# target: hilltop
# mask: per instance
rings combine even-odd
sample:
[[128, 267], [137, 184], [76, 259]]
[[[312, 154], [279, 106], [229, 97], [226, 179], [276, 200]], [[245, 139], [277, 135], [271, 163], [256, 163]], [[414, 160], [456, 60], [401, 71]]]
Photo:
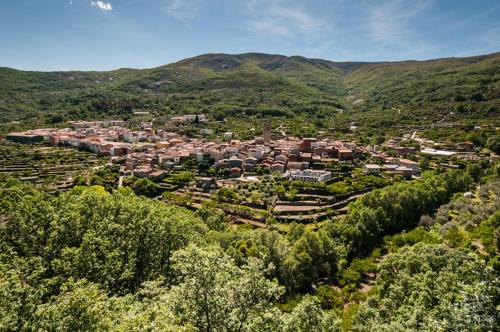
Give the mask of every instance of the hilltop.
[[234, 116], [274, 116], [289, 118], [297, 117], [324, 122], [332, 117], [343, 123], [349, 120], [374, 122], [391, 125], [401, 121], [409, 121], [408, 116], [420, 115], [422, 119], [432, 122], [447, 116], [452, 119], [497, 117], [500, 106], [500, 53], [464, 58], [451, 58], [423, 61], [383, 62], [338, 62], [294, 56], [249, 53], [236, 55], [224, 54], [206, 54], [152, 69], [122, 69], [104, 72], [34, 72], [0, 68], [0, 108], [3, 122], [14, 120], [28, 121], [34, 118], [50, 119], [56, 114], [68, 119], [89, 118], [107, 116], [129, 116], [133, 110], [150, 110], [160, 116], [165, 115], [201, 111], [216, 119]]

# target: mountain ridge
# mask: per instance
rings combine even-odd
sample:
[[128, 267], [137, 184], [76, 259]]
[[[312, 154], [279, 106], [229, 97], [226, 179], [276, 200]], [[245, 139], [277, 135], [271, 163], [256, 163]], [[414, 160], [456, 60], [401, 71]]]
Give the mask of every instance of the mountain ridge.
[[0, 116], [3, 121], [28, 121], [32, 118], [60, 114], [66, 119], [89, 118], [116, 115], [128, 117], [134, 109], [156, 112], [159, 116], [183, 113], [203, 112], [217, 119], [233, 116], [242, 117], [248, 114], [292, 118], [297, 116], [321, 123], [339, 116], [339, 109], [348, 111], [343, 120], [345, 124], [348, 115], [357, 122], [368, 114], [378, 117], [374, 121], [391, 116], [389, 123], [408, 120], [401, 116], [401, 120], [383, 109], [407, 109], [411, 115], [417, 114], [429, 121], [435, 121], [447, 114], [456, 113], [455, 118], [497, 118], [500, 107], [500, 52], [483, 55], [435, 59], [423, 61], [369, 62], [335, 62], [328, 60], [260, 53], [227, 54], [211, 53], [184, 59], [174, 63], [147, 69], [119, 69], [111, 71], [65, 71], [49, 72], [21, 71], [9, 68], [0, 68]]
[[141, 68], [127, 67], [123, 67], [107, 70], [72, 70], [74, 69], [66, 70], [43, 70], [21, 69], [5, 66], [0, 66], [0, 70], [8, 69], [20, 72], [41, 73], [82, 72], [87, 73], [92, 73], [113, 72], [125, 70], [134, 70], [136, 71], [147, 70], [178, 64], [188, 60], [201, 57], [212, 56], [249, 56], [253, 55], [258, 56], [275, 56], [285, 58], [300, 58], [309, 60], [326, 62], [339, 65], [346, 64], [362, 64], [366, 65], [373, 64], [395, 64], [411, 62], [412, 63], [421, 63], [445, 60], [467, 59], [482, 58], [500, 55], [500, 51], [496, 52], [467, 56], [451, 56], [438, 58], [434, 58], [422, 60], [409, 59], [405, 60], [392, 60], [370, 61], [338, 61], [298, 55], [291, 55], [289, 56], [276, 53], [277, 54], [256, 52], [238, 53], [205, 53], [157, 66]]

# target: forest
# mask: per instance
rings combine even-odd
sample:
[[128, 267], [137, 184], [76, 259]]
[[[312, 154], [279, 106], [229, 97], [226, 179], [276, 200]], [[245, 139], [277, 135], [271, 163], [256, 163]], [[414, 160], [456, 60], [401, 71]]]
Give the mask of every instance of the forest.
[[425, 172], [421, 179], [393, 184], [372, 191], [350, 204], [346, 217], [329, 220], [313, 229], [292, 222], [287, 232], [272, 229], [230, 228], [225, 215], [208, 205], [194, 211], [135, 194], [130, 187], [77, 186], [66, 192], [54, 193], [5, 176], [0, 183], [0, 331], [461, 331], [494, 331], [499, 329], [498, 308], [500, 297], [499, 273], [500, 221], [500, 164], [483, 162], [464, 169]]

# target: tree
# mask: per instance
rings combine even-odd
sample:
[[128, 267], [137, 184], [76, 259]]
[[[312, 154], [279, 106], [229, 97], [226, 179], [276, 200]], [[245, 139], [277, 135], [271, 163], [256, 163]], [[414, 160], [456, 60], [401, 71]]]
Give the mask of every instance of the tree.
[[78, 174], [73, 180], [73, 184], [76, 186], [84, 186], [88, 183], [86, 183], [86, 180], [82, 175]]
[[420, 160], [419, 164], [420, 168], [424, 171], [429, 169], [429, 163], [430, 165], [429, 158], [425, 157], [422, 157]]
[[59, 114], [55, 114], [51, 116], [49, 120], [49, 123], [54, 124], [56, 124], [64, 121], [64, 119], [63, 115]]
[[112, 316], [112, 326], [111, 330], [114, 332], [138, 332], [142, 331], [161, 332], [193, 332], [193, 326], [187, 324], [181, 325], [171, 310], [168, 289], [165, 285], [163, 278], [153, 281], [145, 282], [139, 290], [135, 294], [120, 297], [116, 297], [108, 299], [109, 311]]
[[183, 183], [187, 183], [191, 182], [194, 178], [193, 173], [189, 171], [183, 171], [172, 175], [172, 180], [178, 182]]
[[198, 172], [201, 174], [206, 174], [208, 171], [210, 167], [208, 163], [204, 162], [197, 164], [197, 166]]
[[181, 281], [179, 285], [173, 287], [170, 293], [171, 308], [182, 324], [190, 324], [198, 330], [207, 331], [246, 331], [248, 326], [255, 320], [259, 320], [269, 309], [272, 302], [278, 299], [283, 290], [278, 284], [265, 278], [265, 274], [270, 267], [265, 267], [260, 260], [253, 258], [248, 259], [247, 263], [240, 267], [236, 266], [233, 260], [216, 247], [204, 249], [192, 245], [176, 253], [173, 260]]
[[35, 312], [38, 305], [42, 303], [42, 299], [50, 292], [49, 282], [44, 280], [44, 275], [46, 270], [43, 260], [39, 257], [20, 258], [15, 256], [12, 251], [2, 247], [0, 253], [0, 330], [5, 331], [31, 331], [36, 330], [35, 325]]
[[228, 221], [226, 215], [222, 212], [212, 208], [206, 207], [202, 207], [196, 211], [195, 215], [201, 218], [206, 225], [212, 230], [223, 231], [228, 228]]
[[377, 292], [368, 299], [355, 318], [354, 331], [382, 331], [401, 330], [424, 331], [457, 331], [465, 329], [472, 331], [494, 331], [500, 327], [497, 318], [496, 303], [499, 293], [499, 282], [491, 270], [485, 267], [483, 262], [464, 251], [448, 248], [443, 245], [436, 245], [420, 243], [412, 247], [404, 247], [397, 252], [386, 256], [380, 266], [380, 272], [376, 282]]
[[97, 175], [94, 175], [90, 178], [89, 183], [92, 186], [102, 186], [104, 185], [104, 181], [101, 177]]
[[287, 282], [292, 288], [309, 289], [312, 285], [320, 276], [327, 277], [331, 277], [336, 271], [338, 258], [332, 240], [328, 234], [322, 230], [318, 232], [307, 230], [294, 244], [291, 253], [285, 262], [290, 271]]
[[107, 297], [103, 291], [99, 289], [97, 285], [89, 283], [85, 280], [75, 281], [71, 279], [61, 287], [61, 293], [54, 297], [51, 302], [38, 306], [36, 313], [36, 324], [39, 330], [50, 331], [85, 332], [88, 331], [101, 331], [109, 329], [111, 321], [106, 302]]
[[478, 163], [469, 163], [466, 168], [467, 174], [469, 174], [475, 181], [479, 181], [480, 178], [483, 172], [483, 170], [480, 164]]
[[293, 310], [290, 314], [284, 316], [283, 330], [287, 332], [307, 332], [311, 331], [326, 332], [341, 332], [340, 321], [332, 314], [323, 312], [320, 307], [315, 298], [308, 296], [306, 296]]
[[287, 233], [287, 237], [291, 243], [293, 243], [299, 239], [304, 233], [305, 232], [305, 228], [304, 225], [294, 222], [290, 224], [290, 227]]
[[383, 235], [414, 227], [418, 224], [421, 216], [430, 213], [440, 205], [446, 202], [457, 192], [467, 190], [472, 183], [472, 178], [460, 169], [456, 171], [449, 171], [439, 174], [432, 172], [425, 172], [421, 180], [409, 182], [402, 182], [370, 192], [349, 205], [348, 215], [342, 222], [335, 221], [326, 226], [325, 230], [329, 231], [332, 238], [339, 238], [348, 250], [347, 256], [352, 258], [362, 254], [368, 254], [382, 239]]
[[490, 150], [497, 154], [500, 154], [500, 135], [493, 135], [489, 137], [486, 143], [486, 147]]
[[159, 186], [150, 180], [146, 178], [142, 178], [138, 179], [134, 182], [133, 187], [134, 191], [139, 195], [143, 195], [149, 197], [153, 197], [157, 195], [159, 191]]
[[6, 220], [5, 227], [0, 228], [0, 241], [3, 251], [11, 250], [15, 255], [41, 258], [44, 265], [50, 266], [50, 272], [61, 278], [84, 278], [99, 285], [111, 293], [123, 293], [133, 291], [146, 281], [160, 277], [171, 278], [171, 256], [175, 250], [179, 249], [197, 238], [207, 230], [204, 224], [189, 211], [175, 206], [167, 206], [160, 202], [118, 192], [110, 195], [101, 187], [75, 187], [74, 189], [57, 197], [46, 196], [35, 192], [30, 195], [23, 195], [19, 189], [0, 190], [0, 213]]

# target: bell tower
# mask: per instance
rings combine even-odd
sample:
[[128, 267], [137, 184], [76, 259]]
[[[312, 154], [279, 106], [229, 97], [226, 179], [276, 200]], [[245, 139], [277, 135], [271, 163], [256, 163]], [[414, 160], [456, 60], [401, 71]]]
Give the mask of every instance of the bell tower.
[[269, 143], [271, 139], [271, 128], [269, 123], [267, 122], [266, 121], [263, 125], [263, 138], [265, 143]]

